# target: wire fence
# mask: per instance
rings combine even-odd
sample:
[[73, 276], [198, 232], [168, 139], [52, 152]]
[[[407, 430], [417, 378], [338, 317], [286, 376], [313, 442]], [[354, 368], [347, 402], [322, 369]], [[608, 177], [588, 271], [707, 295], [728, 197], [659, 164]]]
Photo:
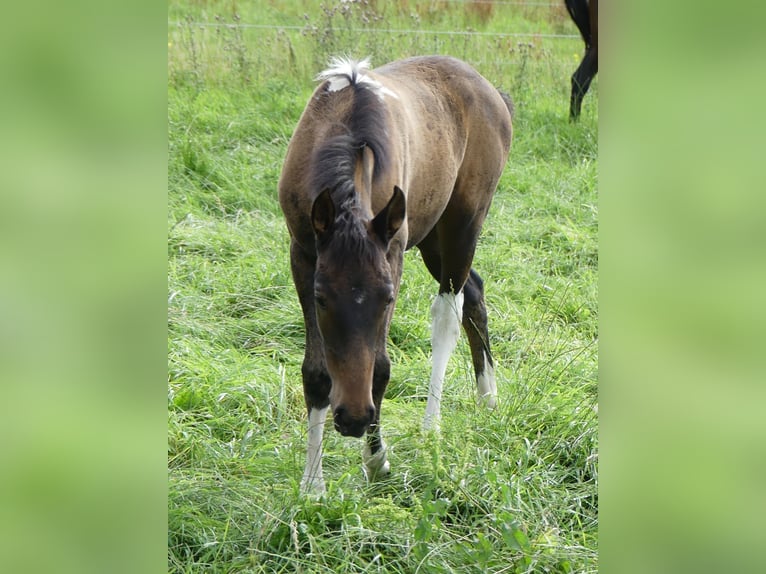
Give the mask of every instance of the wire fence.
[[200, 83], [238, 77], [244, 82], [263, 81], [284, 73], [300, 78], [311, 78], [334, 54], [367, 55], [379, 62], [420, 54], [447, 54], [466, 60], [488, 75], [501, 78], [514, 77], [514, 85], [522, 85], [524, 78], [547, 76], [555, 79], [550, 83], [565, 85], [582, 49], [582, 42], [562, 2], [530, 2], [515, 0], [435, 0], [430, 3], [402, 3], [384, 13], [377, 10], [373, 1], [342, 0], [321, 5], [318, 13], [280, 13], [277, 19], [271, 11], [262, 13], [254, 9], [225, 16], [205, 11], [188, 14], [170, 13], [168, 20], [168, 70], [172, 79]]
[[441, 0], [448, 3], [463, 4], [483, 4], [504, 5], [508, 5], [526, 7], [530, 6], [539, 7], [547, 7], [552, 8], [559, 7], [561, 3], [541, 2], [511, 1], [494, 0]]
[[[354, 33], [391, 34], [413, 34], [443, 36], [456, 36], [506, 38], [524, 37], [529, 38], [548, 38], [577, 39], [581, 37], [576, 34], [536, 33], [520, 33], [486, 32], [469, 30], [457, 31], [451, 30], [405, 29], [377, 28], [373, 27], [365, 28], [357, 28], [351, 27], [344, 30]], [[201, 29], [210, 28], [271, 30], [275, 31], [284, 30], [303, 31], [309, 28], [305, 25], [281, 25], [213, 22], [202, 22], [194, 21], [191, 25]], [[168, 21], [168, 26], [179, 27], [190, 25], [188, 23], [179, 21]]]

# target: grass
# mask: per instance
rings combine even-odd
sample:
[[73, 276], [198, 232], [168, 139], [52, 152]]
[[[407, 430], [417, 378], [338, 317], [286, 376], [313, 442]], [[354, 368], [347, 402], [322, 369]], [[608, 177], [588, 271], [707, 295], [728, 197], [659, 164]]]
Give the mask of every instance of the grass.
[[[583, 50], [579, 39], [492, 36], [493, 32], [577, 33], [561, 9], [496, 4], [485, 17], [456, 2], [345, 3], [322, 10], [317, 2], [249, 3], [180, 0], [169, 4], [168, 173], [168, 570], [174, 572], [588, 572], [597, 571], [598, 460], [597, 411], [597, 84], [587, 94], [580, 124], [567, 122], [569, 78]], [[482, 235], [474, 266], [485, 279], [492, 343], [497, 361], [500, 406], [491, 414], [476, 406], [469, 348], [464, 336], [448, 367], [441, 436], [423, 436], [420, 431], [430, 371], [430, 301], [437, 288], [414, 250], [406, 255], [403, 283], [391, 331], [392, 378], [382, 412], [384, 433], [390, 446], [391, 478], [367, 485], [361, 472], [361, 441], [326, 431], [324, 460], [328, 494], [319, 500], [301, 496], [298, 488], [305, 458], [306, 418], [300, 381], [304, 328], [289, 271], [288, 237], [276, 198], [276, 184], [288, 140], [328, 54], [372, 55], [373, 64], [416, 53], [448, 53], [465, 59], [513, 95], [517, 108], [513, 149]], [[235, 10], [241, 23], [296, 25], [302, 29], [231, 28]], [[471, 36], [439, 35], [430, 30], [471, 30], [488, 34]], [[218, 28], [199, 28], [199, 22], [219, 22]], [[382, 34], [377, 29], [417, 31]]]

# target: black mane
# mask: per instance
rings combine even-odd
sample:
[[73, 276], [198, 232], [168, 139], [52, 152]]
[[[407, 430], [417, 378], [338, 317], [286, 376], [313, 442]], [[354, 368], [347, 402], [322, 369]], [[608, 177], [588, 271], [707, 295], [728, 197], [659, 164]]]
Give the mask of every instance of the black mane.
[[[343, 132], [328, 139], [314, 152], [312, 170], [312, 180], [317, 193], [330, 188], [336, 207], [340, 208], [357, 196], [354, 187], [354, 170], [365, 146], [372, 150], [375, 159], [373, 175], [373, 180], [386, 169], [389, 163], [388, 151], [385, 137], [387, 122], [385, 107], [375, 88], [365, 83], [354, 83], [350, 88], [354, 90], [354, 99], [349, 116], [342, 128]], [[333, 97], [331, 93], [325, 92], [324, 96]]]

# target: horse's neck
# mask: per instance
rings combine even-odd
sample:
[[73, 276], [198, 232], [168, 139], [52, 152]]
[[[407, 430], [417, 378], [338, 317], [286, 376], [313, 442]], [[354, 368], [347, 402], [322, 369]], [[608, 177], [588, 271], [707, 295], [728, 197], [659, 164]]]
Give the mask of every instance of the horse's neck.
[[373, 216], [372, 203], [372, 180], [375, 162], [374, 154], [370, 148], [365, 145], [355, 166], [354, 175], [354, 185], [359, 204], [364, 215], [370, 218]]

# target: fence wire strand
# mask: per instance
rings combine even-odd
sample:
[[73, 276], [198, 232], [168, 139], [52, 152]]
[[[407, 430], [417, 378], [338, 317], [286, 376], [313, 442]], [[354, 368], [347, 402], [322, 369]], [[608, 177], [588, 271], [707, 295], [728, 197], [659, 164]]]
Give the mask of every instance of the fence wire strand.
[[[412, 34], [456, 36], [495, 37], [499, 38], [512, 37], [570, 39], [580, 39], [578, 34], [524, 33], [481, 32], [468, 30], [464, 31], [409, 29], [370, 28], [348, 28], [347, 31], [355, 33], [380, 33], [405, 35]], [[310, 30], [311, 26], [254, 24], [240, 23], [192, 22], [168, 21], [168, 26], [180, 27], [185, 26], [191, 26], [201, 28], [252, 29], [279, 30], [292, 30], [299, 31]]]

